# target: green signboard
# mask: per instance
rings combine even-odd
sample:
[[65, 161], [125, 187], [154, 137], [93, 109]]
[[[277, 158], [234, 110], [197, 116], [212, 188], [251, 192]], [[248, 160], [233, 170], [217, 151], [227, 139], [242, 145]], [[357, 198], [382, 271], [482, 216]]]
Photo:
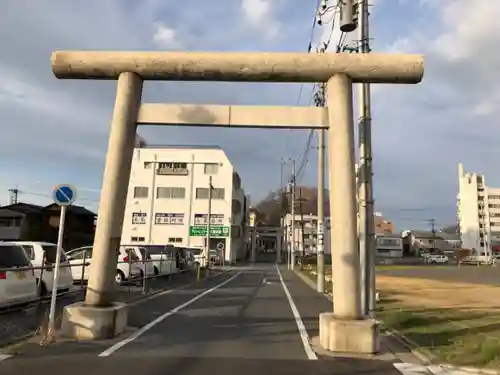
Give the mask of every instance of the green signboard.
[[[210, 236], [213, 237], [228, 237], [229, 235], [230, 228], [227, 226], [211, 226], [210, 229]], [[201, 236], [203, 237], [207, 235], [207, 227], [205, 226], [191, 226], [190, 229], [190, 236]]]

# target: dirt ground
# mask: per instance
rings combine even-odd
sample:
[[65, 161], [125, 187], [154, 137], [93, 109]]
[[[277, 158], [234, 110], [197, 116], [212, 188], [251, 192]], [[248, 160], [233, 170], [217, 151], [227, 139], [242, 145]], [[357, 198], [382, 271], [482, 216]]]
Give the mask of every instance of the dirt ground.
[[470, 309], [500, 309], [500, 286], [474, 284], [435, 280], [411, 278], [394, 277], [382, 275], [377, 275], [377, 290], [381, 293], [381, 297], [384, 298], [384, 293], [388, 298], [400, 301], [402, 304], [422, 308], [447, 308]]

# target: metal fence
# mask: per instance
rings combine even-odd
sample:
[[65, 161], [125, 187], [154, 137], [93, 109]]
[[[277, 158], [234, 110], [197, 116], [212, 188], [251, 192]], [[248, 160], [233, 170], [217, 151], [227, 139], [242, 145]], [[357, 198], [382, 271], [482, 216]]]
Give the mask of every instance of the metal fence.
[[[182, 273], [187, 273], [200, 274], [196, 271], [201, 265], [197, 262], [188, 262], [184, 259], [177, 259], [170, 253], [161, 253], [152, 255], [156, 258], [151, 259], [147, 251], [143, 259], [134, 260], [132, 256], [128, 256], [128, 261], [117, 261], [117, 272], [123, 273], [124, 279], [121, 283], [117, 283], [118, 290], [131, 292], [134, 286], [133, 292], [137, 292], [137, 287], [141, 288], [142, 294], [146, 294], [150, 283], [154, 280], [163, 279], [167, 281], [174, 275]], [[25, 301], [16, 302], [0, 308], [0, 313], [47, 301], [50, 299], [51, 292], [45, 283], [50, 280], [54, 283], [54, 274], [53, 270], [57, 266], [53, 263], [47, 263], [46, 254], [44, 251], [42, 261], [43, 266], [38, 266], [32, 265], [24, 267], [0, 268], [0, 273], [8, 273], [32, 272], [32, 276], [36, 276], [36, 298]], [[80, 294], [85, 292], [87, 286], [89, 266], [91, 268], [91, 259], [84, 258], [76, 260], [67, 259], [59, 265], [60, 269], [70, 268], [73, 282], [69, 290], [65, 292], [58, 292], [63, 287], [59, 274], [58, 290], [57, 297], [63, 297]], [[127, 266], [128, 271], [126, 275], [119, 267], [125, 263]], [[133, 272], [133, 266], [138, 264], [140, 272]], [[81, 268], [80, 272], [72, 272], [76, 268]], [[216, 265], [218, 263], [210, 262], [211, 266]], [[50, 272], [49, 280], [46, 275]], [[75, 278], [74, 274], [81, 275]]]

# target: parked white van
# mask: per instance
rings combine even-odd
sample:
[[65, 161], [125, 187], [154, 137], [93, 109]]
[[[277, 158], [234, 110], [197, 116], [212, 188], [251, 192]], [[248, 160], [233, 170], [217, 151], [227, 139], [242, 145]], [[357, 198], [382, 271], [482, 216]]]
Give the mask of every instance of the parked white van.
[[[39, 242], [17, 241], [15, 243], [23, 248], [34, 267], [45, 267], [42, 274], [41, 269], [35, 269], [34, 273], [37, 279], [37, 283], [40, 282], [40, 275], [41, 277], [40, 294], [44, 295], [52, 293], [54, 278], [54, 268], [56, 260], [57, 250], [57, 245], [49, 242]], [[73, 284], [73, 278], [65, 252], [62, 250], [60, 261], [61, 266], [59, 270], [58, 284], [57, 288], [58, 292], [65, 292], [69, 291]], [[44, 252], [45, 254], [45, 264], [44, 261]]]
[[[93, 246], [86, 246], [71, 250], [67, 254], [68, 259], [72, 266], [71, 269], [72, 275], [74, 282], [86, 282], [89, 278], [92, 259]], [[117, 267], [115, 275], [115, 280], [118, 285], [129, 279], [140, 277], [142, 271], [140, 262], [135, 250], [129, 253], [124, 248], [120, 248], [117, 261]], [[83, 265], [85, 259], [85, 268]]]
[[[31, 302], [37, 298], [37, 283], [35, 274], [31, 264], [22, 247], [13, 243], [5, 242], [0, 242], [0, 307], [5, 307], [21, 303]], [[16, 268], [23, 268], [17, 271]]]

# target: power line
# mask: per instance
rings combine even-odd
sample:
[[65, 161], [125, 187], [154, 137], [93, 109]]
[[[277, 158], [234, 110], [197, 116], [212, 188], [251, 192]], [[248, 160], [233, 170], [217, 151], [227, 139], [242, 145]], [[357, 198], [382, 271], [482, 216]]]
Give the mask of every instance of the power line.
[[[317, 19], [316, 17], [315, 23], [321, 26], [325, 24], [322, 21], [322, 16], [330, 12], [334, 12], [329, 22], [331, 25], [330, 33], [326, 41], [320, 42], [316, 49], [316, 53], [325, 53], [328, 49], [330, 45], [335, 27], [335, 20], [337, 15], [339, 14], [340, 4], [342, 0], [338, 0], [335, 6], [328, 6], [326, 0], [324, 0], [321, 5], [321, 10], [318, 3]], [[295, 179], [295, 181], [300, 180], [304, 177], [306, 168], [308, 163], [311, 146], [314, 134], [314, 130], [312, 128], [309, 133], [308, 137]], [[325, 85], [321, 84], [317, 84], [313, 86], [313, 91], [310, 100], [311, 103], [314, 99], [317, 105], [324, 105], [324, 95]], [[318, 104], [318, 95], [321, 95], [321, 104]], [[339, 41], [341, 43], [344, 32], [342, 32]], [[338, 43], [337, 49], [342, 48]], [[319, 92], [314, 93], [315, 89]], [[309, 50], [310, 53], [311, 48]]]
[[[307, 49], [307, 53], [311, 53], [312, 45], [313, 41], [318, 18], [318, 12], [320, 8], [320, 6], [322, 2], [326, 5], [326, 0], [317, 0], [310, 32], [309, 40]], [[296, 103], [297, 107], [299, 105], [301, 100], [304, 87], [304, 83], [301, 83]], [[288, 150], [290, 141], [290, 137], [288, 137], [285, 146], [285, 153]], [[292, 132], [292, 129], [289, 130], [289, 136]], [[291, 178], [291, 177], [287, 179], [288, 180], [292, 179]], [[313, 89], [314, 91], [314, 86]]]

